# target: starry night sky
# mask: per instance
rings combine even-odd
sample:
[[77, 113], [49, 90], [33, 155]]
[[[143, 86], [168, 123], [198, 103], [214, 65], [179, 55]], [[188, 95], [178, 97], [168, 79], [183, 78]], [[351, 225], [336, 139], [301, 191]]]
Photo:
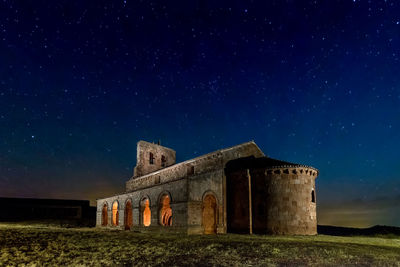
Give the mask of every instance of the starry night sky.
[[3, 0], [0, 4], [0, 196], [89, 199], [94, 203], [95, 199], [122, 192], [136, 162], [136, 144], [138, 140], [157, 141], [177, 151], [177, 160], [181, 161], [222, 148], [253, 140], [269, 156], [283, 160], [314, 166], [321, 171], [317, 181], [318, 223], [351, 226], [368, 226], [376, 224], [400, 225], [400, 144], [398, 139], [400, 127], [400, 5], [397, 1], [348, 0], [338, 1], [157, 1], [113, 1], [107, 0], [85, 1], [15, 1]]

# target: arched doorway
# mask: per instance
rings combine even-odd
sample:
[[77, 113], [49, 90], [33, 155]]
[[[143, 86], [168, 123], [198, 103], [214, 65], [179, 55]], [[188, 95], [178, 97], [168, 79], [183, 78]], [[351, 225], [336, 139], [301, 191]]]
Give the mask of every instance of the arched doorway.
[[105, 202], [102, 209], [102, 221], [101, 225], [103, 226], [107, 226], [108, 224], [108, 218], [107, 209], [107, 205]]
[[119, 222], [119, 218], [118, 203], [116, 200], [113, 204], [112, 209], [112, 225], [117, 226], [118, 226]]
[[141, 201], [141, 221], [142, 225], [146, 226], [150, 226], [151, 222], [151, 216], [150, 203], [148, 198], [146, 198]]
[[216, 199], [213, 195], [209, 194], [207, 195], [206, 195], [203, 201], [202, 219], [202, 223], [204, 230], [204, 234], [215, 234], [216, 232], [217, 220], [217, 204]]
[[128, 200], [125, 205], [125, 210], [124, 214], [125, 214], [124, 220], [125, 230], [130, 230], [132, 226], [133, 222], [132, 219], [132, 204], [131, 200]]
[[170, 206], [170, 199], [169, 195], [164, 194], [160, 199], [159, 208], [159, 221], [162, 226], [171, 226], [172, 224], [172, 209]]

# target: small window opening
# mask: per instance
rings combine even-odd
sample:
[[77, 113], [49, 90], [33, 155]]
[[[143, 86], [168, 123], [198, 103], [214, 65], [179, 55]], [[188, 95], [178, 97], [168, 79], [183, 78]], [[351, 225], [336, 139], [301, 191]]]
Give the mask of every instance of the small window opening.
[[311, 199], [312, 203], [315, 203], [315, 194], [314, 190], [312, 190], [311, 195]]
[[149, 157], [149, 164], [154, 164], [154, 156], [152, 152], [150, 152]]
[[166, 158], [163, 154], [161, 157], [161, 165], [162, 167], [166, 167]]
[[187, 171], [187, 175], [194, 175], [194, 166], [188, 166]]

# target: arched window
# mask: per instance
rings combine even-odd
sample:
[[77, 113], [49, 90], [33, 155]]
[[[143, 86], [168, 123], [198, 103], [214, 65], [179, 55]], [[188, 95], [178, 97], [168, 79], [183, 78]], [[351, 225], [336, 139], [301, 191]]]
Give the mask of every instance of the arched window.
[[151, 216], [150, 203], [148, 198], [146, 198], [141, 201], [141, 224], [145, 226], [150, 226], [151, 222]]
[[102, 209], [102, 221], [101, 225], [103, 226], [107, 226], [108, 224], [108, 218], [107, 209], [107, 205], [105, 202]]
[[311, 193], [311, 202], [314, 203], [316, 202], [315, 197], [315, 193], [314, 188]]
[[149, 155], [149, 164], [154, 164], [154, 156], [152, 152], [150, 152]]
[[170, 200], [171, 202], [169, 195], [165, 194], [160, 198], [159, 209], [159, 221], [161, 225], [166, 226], [171, 226], [172, 224], [172, 209], [170, 206]]
[[117, 226], [118, 226], [119, 222], [119, 218], [118, 203], [116, 200], [113, 204], [112, 209], [112, 225]]
[[125, 228], [126, 230], [130, 230], [132, 226], [133, 222], [132, 219], [132, 204], [131, 200], [128, 200], [125, 205], [125, 209], [124, 216], [125, 214], [124, 222]]

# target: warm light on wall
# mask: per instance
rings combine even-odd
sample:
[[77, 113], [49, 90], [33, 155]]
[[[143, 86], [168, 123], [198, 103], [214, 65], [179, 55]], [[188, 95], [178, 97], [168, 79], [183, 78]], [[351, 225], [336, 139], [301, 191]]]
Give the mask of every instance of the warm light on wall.
[[212, 195], [209, 194], [204, 198], [203, 203], [202, 220], [202, 224], [204, 229], [204, 233], [207, 234], [212, 234], [216, 233], [217, 217], [217, 207], [216, 198]]
[[147, 199], [144, 200], [143, 218], [143, 225], [145, 226], [149, 226], [151, 222], [151, 211], [149, 205], [149, 200]]
[[161, 199], [160, 204], [161, 204], [160, 215], [160, 224], [164, 226], [171, 226], [172, 224], [172, 209], [170, 206], [170, 198], [168, 195], [164, 195]]
[[119, 219], [118, 216], [119, 218], [118, 207], [118, 202], [114, 202], [112, 208], [112, 224], [115, 226], [119, 225], [118, 224]]

